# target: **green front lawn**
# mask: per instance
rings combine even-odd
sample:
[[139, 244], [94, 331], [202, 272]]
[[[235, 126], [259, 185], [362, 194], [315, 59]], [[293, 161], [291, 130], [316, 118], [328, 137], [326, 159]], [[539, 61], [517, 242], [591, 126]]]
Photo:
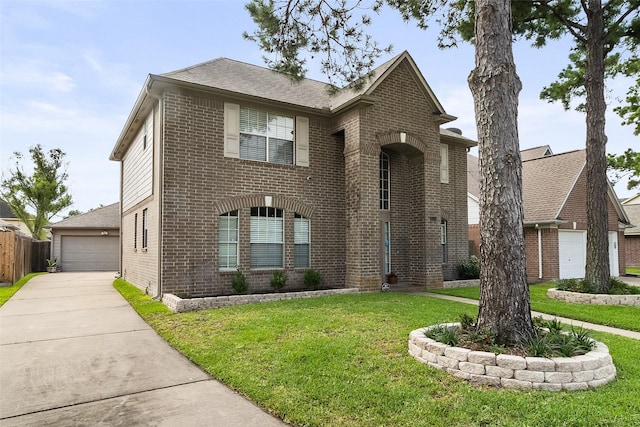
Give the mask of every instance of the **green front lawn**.
[[7, 301], [26, 283], [35, 276], [47, 273], [39, 273], [31, 273], [25, 276], [11, 286], [7, 287], [0, 287], [0, 307]]
[[[546, 296], [547, 290], [556, 286], [552, 283], [542, 283], [529, 286], [530, 294], [530, 302], [532, 310], [545, 313], [584, 321], [599, 324], [631, 330], [640, 331], [640, 307], [624, 306], [602, 306], [582, 304], [575, 304], [562, 302], [550, 299]], [[480, 291], [479, 287], [469, 287], [467, 288], [459, 288], [435, 290], [430, 292], [455, 296], [479, 300]]]
[[640, 267], [626, 267], [626, 273], [629, 274], [640, 274]]
[[636, 357], [640, 352], [640, 341], [599, 333], [592, 336], [608, 345], [618, 370], [617, 380], [594, 391], [580, 392], [530, 392], [474, 387], [445, 373], [419, 363], [407, 354], [408, 335], [411, 330], [440, 322], [456, 321], [462, 313], [475, 314], [477, 308], [470, 305], [421, 296], [396, 293], [359, 294], [258, 304], [178, 314], [170, 313], [159, 303], [122, 281], [117, 281], [117, 287], [141, 314], [145, 320], [176, 348], [213, 376], [291, 424], [298, 426], [632, 426], [640, 422], [640, 366]]

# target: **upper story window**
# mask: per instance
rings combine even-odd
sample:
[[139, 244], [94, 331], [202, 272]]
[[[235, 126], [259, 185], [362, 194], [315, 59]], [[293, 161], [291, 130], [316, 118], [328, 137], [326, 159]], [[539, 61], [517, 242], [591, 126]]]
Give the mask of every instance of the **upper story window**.
[[440, 144], [440, 179], [441, 183], [449, 183], [449, 159], [448, 144]]
[[265, 161], [282, 164], [293, 164], [294, 152], [294, 118], [249, 108], [240, 107], [240, 158], [254, 160]]
[[231, 103], [224, 103], [224, 157], [237, 158], [262, 161], [283, 164], [309, 167], [310, 149], [309, 132], [310, 122], [308, 117], [300, 116], [288, 116], [245, 107]]
[[381, 152], [380, 156], [379, 179], [380, 203], [380, 210], [389, 210], [389, 190], [390, 180], [389, 161], [389, 157], [387, 153]]

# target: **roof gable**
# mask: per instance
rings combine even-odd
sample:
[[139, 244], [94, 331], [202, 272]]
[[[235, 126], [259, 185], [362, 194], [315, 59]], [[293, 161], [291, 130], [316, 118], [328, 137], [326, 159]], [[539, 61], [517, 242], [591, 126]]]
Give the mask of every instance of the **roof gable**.
[[83, 214], [70, 217], [49, 226], [52, 230], [68, 228], [120, 228], [120, 207], [118, 202], [104, 207], [98, 208]]
[[534, 147], [520, 151], [521, 159], [523, 161], [530, 160], [551, 155], [553, 154], [549, 145]]

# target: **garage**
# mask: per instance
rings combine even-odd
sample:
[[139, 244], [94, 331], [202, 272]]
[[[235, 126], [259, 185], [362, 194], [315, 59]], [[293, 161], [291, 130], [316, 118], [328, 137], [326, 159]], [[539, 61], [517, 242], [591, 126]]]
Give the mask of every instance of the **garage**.
[[119, 240], [117, 236], [62, 236], [62, 257], [59, 261], [62, 266], [64, 271], [119, 271], [119, 262], [118, 258], [119, 250]]
[[57, 260], [58, 266], [63, 272], [86, 271], [119, 271], [120, 249], [119, 237], [120, 233], [120, 214], [119, 203], [110, 205], [92, 210], [86, 213], [70, 217], [49, 226], [51, 233], [51, 255]]
[[[586, 260], [586, 231], [571, 231], [561, 230], [558, 235], [559, 245], [559, 275], [560, 279], [575, 278], [583, 278], [585, 274]], [[616, 232], [609, 232], [609, 254], [610, 272], [611, 276], [619, 276], [618, 243]]]

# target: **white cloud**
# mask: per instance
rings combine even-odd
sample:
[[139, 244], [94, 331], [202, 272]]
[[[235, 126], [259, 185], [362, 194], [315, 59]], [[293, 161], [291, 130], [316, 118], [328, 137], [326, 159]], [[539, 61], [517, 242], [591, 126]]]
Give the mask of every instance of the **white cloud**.
[[16, 64], [5, 66], [1, 76], [2, 86], [7, 87], [11, 86], [15, 89], [15, 86], [28, 86], [39, 91], [43, 91], [47, 92], [51, 91], [58, 92], [71, 92], [76, 86], [72, 77], [62, 72], [56, 71], [43, 71], [48, 68], [53, 68], [41, 62], [26, 62], [21, 64]]

